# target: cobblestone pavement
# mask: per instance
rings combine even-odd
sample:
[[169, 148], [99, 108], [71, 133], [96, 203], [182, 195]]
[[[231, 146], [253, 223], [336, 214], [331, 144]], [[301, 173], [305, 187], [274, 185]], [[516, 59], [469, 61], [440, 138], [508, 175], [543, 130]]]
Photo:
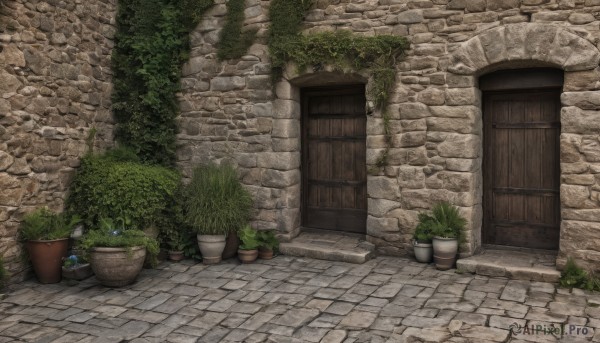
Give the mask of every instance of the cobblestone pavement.
[[553, 284], [492, 278], [438, 271], [434, 268], [400, 258], [380, 257], [361, 265], [283, 256], [273, 259], [243, 266], [233, 260], [210, 266], [190, 262], [162, 263], [157, 270], [144, 270], [137, 283], [125, 288], [113, 289], [102, 287], [92, 278], [74, 285], [67, 284], [43, 285], [30, 281], [19, 284], [0, 304], [0, 342], [185, 342], [415, 342], [425, 338], [429, 341], [478, 342], [560, 341], [555, 336], [525, 329], [519, 334], [510, 336], [510, 325], [532, 325], [547, 329], [567, 322], [566, 330], [580, 328], [579, 335], [564, 335], [562, 342], [600, 341], [600, 329], [595, 336], [595, 328], [600, 327], [600, 295], [574, 290], [557, 289]]

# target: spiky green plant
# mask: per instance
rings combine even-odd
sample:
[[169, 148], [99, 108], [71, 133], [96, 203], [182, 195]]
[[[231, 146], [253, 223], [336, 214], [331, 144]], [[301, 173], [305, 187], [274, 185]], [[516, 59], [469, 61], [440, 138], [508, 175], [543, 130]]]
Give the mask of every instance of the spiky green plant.
[[245, 226], [249, 222], [252, 203], [252, 199], [250, 194], [243, 186], [239, 180], [236, 170], [230, 165], [226, 164], [218, 165], [212, 163], [194, 168], [192, 179], [186, 190], [186, 201], [184, 205], [187, 222], [198, 234], [219, 235], [238, 230]]
[[80, 222], [80, 218], [77, 216], [67, 217], [67, 215], [63, 213], [55, 213], [46, 208], [45, 206], [25, 215], [23, 218], [20, 229], [20, 238], [22, 241], [39, 240], [53, 240], [57, 239], [68, 238], [76, 225]]
[[447, 202], [440, 202], [435, 204], [432, 210], [431, 220], [432, 227], [431, 229], [432, 235], [444, 238], [456, 238], [460, 239], [463, 231], [466, 227], [467, 221], [460, 213], [458, 207], [454, 206]]

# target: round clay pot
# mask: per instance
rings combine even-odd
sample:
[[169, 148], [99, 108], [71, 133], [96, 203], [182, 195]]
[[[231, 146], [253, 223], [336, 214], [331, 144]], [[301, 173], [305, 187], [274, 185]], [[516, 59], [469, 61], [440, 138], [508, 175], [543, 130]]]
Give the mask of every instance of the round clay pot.
[[132, 247], [129, 252], [124, 248], [117, 248], [99, 247], [93, 248], [90, 254], [90, 262], [92, 269], [100, 283], [109, 287], [121, 287], [133, 283], [142, 269], [146, 255], [146, 248], [142, 246]]
[[413, 242], [413, 248], [416, 260], [419, 262], [424, 263], [429, 263], [432, 261], [433, 255], [433, 248], [432, 243], [427, 243], [419, 242], [415, 239]]
[[197, 237], [199, 247], [202, 257], [204, 264], [215, 264], [220, 262], [222, 258], [222, 254], [225, 247], [225, 235], [202, 235], [198, 234]]
[[69, 241], [68, 237], [63, 239], [51, 240], [37, 240], [27, 241], [26, 246], [34, 271], [40, 283], [57, 283], [61, 281], [62, 275], [62, 258], [66, 257]]
[[168, 252], [169, 256], [169, 260], [176, 262], [180, 261], [184, 259], [184, 255], [183, 251], [170, 251]]
[[433, 237], [433, 243], [434, 261], [438, 270], [446, 270], [451, 269], [454, 265], [456, 258], [458, 250], [458, 240], [455, 238], [451, 238]]
[[240, 243], [238, 235], [237, 237], [237, 232], [233, 231], [229, 232], [226, 238], [226, 242], [224, 250], [222, 254], [222, 259], [227, 259], [231, 258], [235, 256], [239, 247], [239, 243]]
[[260, 259], [269, 260], [273, 258], [273, 250], [267, 249], [259, 249], [258, 252], [258, 256]]
[[258, 250], [240, 250], [242, 249], [238, 250], [238, 256], [239, 260], [243, 263], [251, 263], [255, 261], [257, 259], [258, 255]]

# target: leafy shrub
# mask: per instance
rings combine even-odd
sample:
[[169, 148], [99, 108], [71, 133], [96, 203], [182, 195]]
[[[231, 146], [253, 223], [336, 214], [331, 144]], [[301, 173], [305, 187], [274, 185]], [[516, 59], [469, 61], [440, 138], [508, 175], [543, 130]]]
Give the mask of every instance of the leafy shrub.
[[151, 166], [138, 163], [133, 160], [135, 156], [121, 150], [111, 151], [104, 155], [89, 155], [82, 158], [81, 166], [72, 183], [67, 205], [70, 210], [81, 215], [87, 228], [92, 228], [98, 225], [100, 218], [127, 218], [130, 222], [130, 227], [134, 229], [143, 229], [161, 220], [166, 206], [175, 192], [179, 184], [180, 177], [177, 172], [160, 166]]
[[258, 231], [257, 236], [257, 237], [259, 241], [259, 247], [262, 249], [277, 251], [279, 244], [279, 242], [276, 236], [274, 231], [270, 230], [264, 230], [262, 231]]
[[419, 220], [431, 226], [431, 235], [446, 238], [461, 238], [462, 233], [466, 226], [467, 222], [465, 218], [460, 215], [458, 208], [446, 202], [441, 202], [434, 205], [431, 215], [427, 214], [423, 214], [419, 216]]
[[577, 266], [575, 262], [572, 258], [568, 258], [567, 262], [563, 271], [560, 278], [559, 283], [561, 287], [570, 288], [579, 288], [588, 290], [593, 291], [600, 291], [600, 280], [597, 276], [592, 273], [589, 273]]
[[419, 242], [423, 243], [427, 243], [431, 242], [432, 238], [432, 230], [435, 225], [435, 219], [431, 216], [424, 213], [419, 213], [418, 216], [419, 223], [416, 228], [414, 234], [413, 238]]
[[157, 241], [145, 235], [144, 231], [128, 228], [122, 220], [120, 225], [113, 222], [113, 220], [100, 218], [100, 228], [91, 230], [84, 235], [80, 242], [80, 248], [89, 253], [94, 247], [103, 247], [126, 248], [129, 253], [133, 247], [142, 246], [146, 248], [153, 264], [156, 264], [156, 257], [159, 252], [159, 246]]
[[253, 30], [242, 32], [242, 28], [245, 17], [244, 14], [245, 5], [244, 0], [229, 0], [227, 3], [227, 13], [226, 22], [220, 34], [220, 40], [218, 46], [218, 56], [220, 60], [231, 59], [236, 59], [242, 57], [246, 52], [255, 39], [256, 30]]
[[247, 224], [243, 229], [239, 230], [238, 235], [241, 243], [239, 247], [240, 250], [255, 250], [259, 247], [261, 242], [259, 241], [258, 232]]
[[66, 213], [54, 213], [47, 208], [43, 207], [27, 214], [23, 218], [19, 232], [21, 241], [40, 240], [51, 240], [67, 238], [70, 236], [76, 224], [80, 222], [80, 218], [77, 216], [67, 217]]
[[162, 215], [157, 224], [160, 229], [159, 240], [164, 248], [171, 250], [182, 250], [187, 258], [202, 259], [197, 242], [196, 233], [186, 220], [186, 216], [184, 212], [185, 196], [184, 187], [180, 184], [174, 195], [166, 205]]
[[207, 165], [196, 167], [193, 172], [192, 180], [186, 188], [186, 202], [184, 208], [187, 223], [197, 232], [201, 234], [225, 234], [232, 231], [238, 230], [246, 225], [250, 218], [252, 203], [252, 197], [240, 182], [236, 171], [232, 166], [225, 164], [218, 166], [212, 163]]

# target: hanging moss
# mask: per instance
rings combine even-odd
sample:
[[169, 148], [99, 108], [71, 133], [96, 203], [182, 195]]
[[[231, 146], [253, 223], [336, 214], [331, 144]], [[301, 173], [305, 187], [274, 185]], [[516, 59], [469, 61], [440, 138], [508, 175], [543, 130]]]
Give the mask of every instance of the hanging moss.
[[205, 11], [213, 5], [213, 0], [120, 0], [117, 16], [117, 30], [112, 58], [113, 78], [113, 112], [117, 122], [116, 137], [121, 144], [132, 147], [144, 162], [172, 165], [175, 159], [175, 137], [177, 129], [175, 120], [178, 114], [176, 93], [179, 89], [182, 65], [189, 57], [189, 34], [198, 22]]
[[382, 111], [384, 122], [386, 148], [377, 159], [376, 166], [380, 168], [387, 165], [389, 150], [392, 141], [389, 116], [386, 109], [390, 93], [396, 81], [396, 73], [395, 66], [396, 58], [409, 46], [407, 41], [404, 37], [388, 35], [366, 36], [356, 35], [344, 30], [339, 31], [304, 35], [300, 32], [304, 16], [312, 4], [312, 0], [273, 0], [270, 9], [271, 28], [269, 36], [269, 47], [273, 69], [273, 77], [275, 82], [281, 78], [285, 65], [289, 62], [295, 62], [301, 72], [308, 67], [319, 67], [323, 65], [329, 65], [341, 71], [366, 71], [372, 75], [371, 86], [369, 90], [369, 98], [373, 100], [376, 107]]
[[227, 4], [227, 13], [226, 22], [220, 34], [220, 39], [218, 47], [218, 56], [220, 60], [231, 59], [237, 59], [243, 56], [254, 41], [256, 34], [256, 30], [242, 32], [243, 23], [245, 18], [244, 13], [245, 6], [244, 4], [244, 0], [230, 0]]

